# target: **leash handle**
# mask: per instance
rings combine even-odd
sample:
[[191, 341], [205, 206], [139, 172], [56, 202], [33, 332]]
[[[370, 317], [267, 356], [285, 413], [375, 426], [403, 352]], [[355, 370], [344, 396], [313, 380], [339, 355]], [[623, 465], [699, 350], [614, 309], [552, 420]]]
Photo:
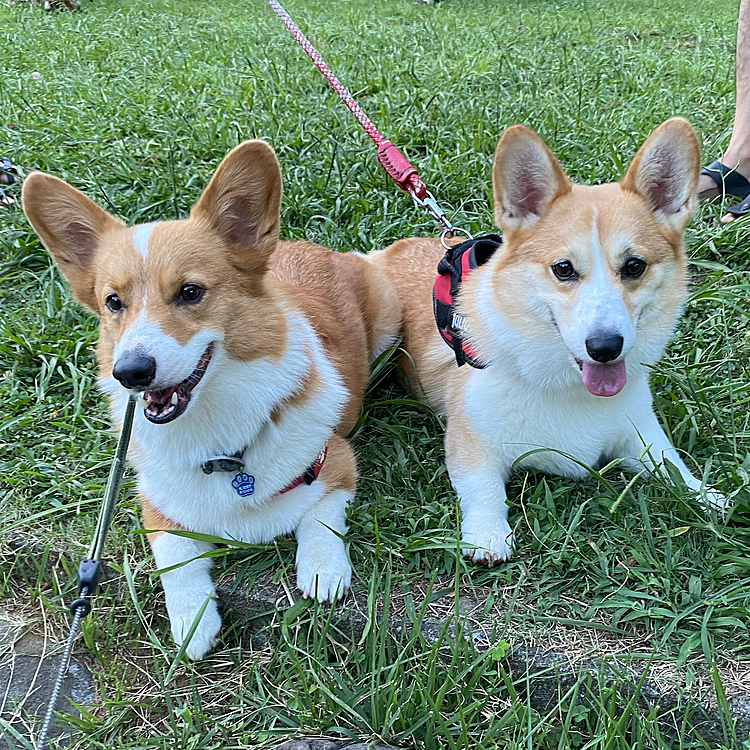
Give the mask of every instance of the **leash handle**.
[[381, 165], [398, 187], [411, 195], [417, 205], [424, 207], [435, 221], [440, 225], [442, 232], [441, 240], [445, 246], [445, 236], [459, 232], [470, 237], [467, 231], [453, 226], [419, 176], [416, 169], [406, 158], [393, 143], [384, 138], [304, 34], [277, 0], [266, 0], [270, 6], [354, 116], [357, 121], [377, 147], [377, 158]]
[[[121, 431], [109, 475], [89, 555], [89, 560], [96, 561], [100, 560], [106, 536], [113, 517], [117, 498], [119, 493], [125, 468], [125, 460], [131, 435], [137, 396], [129, 395]], [[93, 595], [93, 590], [88, 593]]]
[[125, 460], [131, 435], [137, 397], [129, 395], [121, 431], [109, 475], [90, 551], [89, 558], [80, 562], [78, 574], [78, 588], [79, 598], [70, 604], [70, 609], [73, 619], [45, 717], [36, 746], [37, 750], [44, 750], [51, 723], [64, 679], [68, 669], [75, 638], [81, 620], [91, 612], [91, 603], [89, 598], [95, 594], [101, 574], [101, 554], [109, 527], [111, 523], [125, 468]]

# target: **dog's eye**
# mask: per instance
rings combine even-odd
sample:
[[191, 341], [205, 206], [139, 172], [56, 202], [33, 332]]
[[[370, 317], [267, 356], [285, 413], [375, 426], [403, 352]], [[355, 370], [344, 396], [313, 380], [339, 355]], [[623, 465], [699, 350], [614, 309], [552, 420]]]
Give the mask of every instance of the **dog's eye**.
[[569, 280], [579, 278], [571, 262], [567, 260], [562, 260], [552, 265], [553, 272], [558, 279], [563, 280]]
[[621, 270], [621, 275], [625, 278], [629, 278], [633, 279], [638, 278], [643, 274], [648, 264], [642, 259], [634, 256], [628, 259], [623, 266]]
[[106, 297], [105, 303], [106, 307], [112, 312], [118, 312], [123, 309], [123, 305], [117, 294], [111, 294]]
[[199, 301], [202, 297], [204, 292], [204, 288], [197, 284], [185, 284], [180, 288], [179, 297], [179, 301], [187, 303], [194, 303]]

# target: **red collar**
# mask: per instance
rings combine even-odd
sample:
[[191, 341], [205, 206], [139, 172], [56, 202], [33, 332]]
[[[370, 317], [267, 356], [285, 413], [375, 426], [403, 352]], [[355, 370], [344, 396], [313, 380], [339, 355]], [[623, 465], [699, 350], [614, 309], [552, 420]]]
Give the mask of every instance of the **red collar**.
[[328, 445], [327, 442], [312, 465], [308, 467], [304, 473], [295, 479], [287, 486], [276, 494], [283, 494], [290, 491], [303, 484], [310, 485], [318, 478], [327, 454]]

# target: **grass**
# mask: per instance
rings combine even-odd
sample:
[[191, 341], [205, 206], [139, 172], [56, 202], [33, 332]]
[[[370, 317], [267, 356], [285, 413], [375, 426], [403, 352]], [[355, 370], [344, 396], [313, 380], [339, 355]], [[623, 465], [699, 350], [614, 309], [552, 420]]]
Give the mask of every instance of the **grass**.
[[[216, 653], [197, 666], [176, 661], [159, 586], [131, 493], [121, 504], [106, 550], [116, 574], [85, 627], [77, 652], [94, 672], [100, 701], [72, 723], [81, 731], [72, 748], [265, 748], [292, 734], [375, 740], [422, 748], [681, 748], [706, 746], [681, 708], [660, 719], [622, 696], [638, 693], [638, 676], [647, 663], [664, 684], [729, 698], [749, 682], [750, 564], [750, 365], [750, 266], [746, 222], [717, 227], [718, 208], [704, 205], [688, 231], [693, 285], [682, 324], [652, 378], [657, 409], [675, 444], [737, 504], [726, 519], [708, 516], [675, 484], [658, 480], [632, 486], [615, 470], [581, 485], [532, 473], [516, 475], [509, 489], [519, 549], [513, 561], [491, 571], [468, 566], [456, 558], [456, 502], [445, 472], [438, 419], [406, 399], [395, 379], [387, 379], [370, 394], [365, 429], [356, 442], [363, 477], [350, 516], [349, 549], [356, 575], [355, 596], [369, 614], [364, 634], [355, 638], [318, 606], [280, 604], [273, 613], [270, 635], [260, 642], [230, 617]], [[262, 1], [97, 0], [78, 13], [49, 15], [25, 3], [0, 6], [3, 74], [0, 78], [0, 150], [18, 164], [59, 174], [129, 222], [184, 216], [226, 151], [245, 137], [266, 137], [276, 149], [284, 173], [283, 232], [343, 250], [369, 251], [406, 235], [434, 234], [434, 227], [384, 176], [364, 135]], [[542, 134], [576, 181], [616, 180], [650, 130], [670, 115], [685, 115], [696, 125], [708, 162], [722, 153], [732, 120], [736, 7], [714, 0], [699, 3], [585, 0], [560, 1], [454, 0], [428, 7], [410, 0], [288, 1], [291, 11], [384, 134], [404, 149], [444, 206], [474, 233], [491, 229], [490, 163], [503, 127], [522, 121]], [[4, 532], [0, 537], [0, 595], [4, 606], [27, 617], [31, 628], [57, 638], [66, 626], [75, 563], [88, 546], [113, 447], [103, 400], [94, 388], [96, 323], [76, 306], [17, 206], [0, 208], [0, 404], [0, 468]], [[545, 710], [535, 705], [504, 659], [505, 643], [558, 648], [574, 658], [599, 654], [624, 668], [613, 685], [597, 674], [560, 684], [560, 700]], [[269, 578], [292, 589], [293, 541], [220, 558], [216, 576], [249, 585]], [[460, 596], [477, 602], [473, 616], [487, 628], [488, 651], [461, 635], [434, 641], [408, 626], [393, 642], [377, 613], [419, 624], [426, 616], [456, 616]], [[728, 719], [719, 745], [739, 744]]]

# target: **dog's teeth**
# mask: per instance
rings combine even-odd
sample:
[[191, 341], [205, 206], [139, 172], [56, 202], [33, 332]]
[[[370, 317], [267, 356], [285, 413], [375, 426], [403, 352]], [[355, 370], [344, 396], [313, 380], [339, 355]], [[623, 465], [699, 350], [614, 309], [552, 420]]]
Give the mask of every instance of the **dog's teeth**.
[[172, 395], [170, 401], [173, 406], [176, 406], [178, 403], [178, 395], [176, 391], [172, 393]]

